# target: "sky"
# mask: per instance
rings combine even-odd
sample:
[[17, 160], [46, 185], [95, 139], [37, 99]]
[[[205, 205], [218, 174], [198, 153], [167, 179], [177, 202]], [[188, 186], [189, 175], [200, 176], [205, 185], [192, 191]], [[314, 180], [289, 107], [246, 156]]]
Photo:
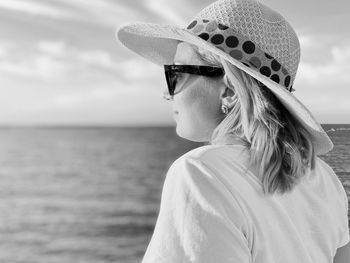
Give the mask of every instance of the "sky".
[[[174, 125], [171, 102], [164, 100], [162, 93], [166, 86], [163, 69], [126, 48], [115, 37], [115, 29], [123, 23], [140, 21], [154, 23], [170, 24], [185, 27], [201, 9], [213, 2], [206, 0], [180, 0], [174, 1], [154, 0], [5, 0], [0, 1], [0, 125], [76, 125], [163, 126]], [[291, 24], [299, 37], [301, 48], [301, 60], [293, 87], [295, 96], [307, 106], [320, 123], [350, 123], [350, 31], [348, 27], [350, 23], [350, 2], [346, 0], [327, 1], [323, 0], [262, 0], [260, 1], [281, 13]]]

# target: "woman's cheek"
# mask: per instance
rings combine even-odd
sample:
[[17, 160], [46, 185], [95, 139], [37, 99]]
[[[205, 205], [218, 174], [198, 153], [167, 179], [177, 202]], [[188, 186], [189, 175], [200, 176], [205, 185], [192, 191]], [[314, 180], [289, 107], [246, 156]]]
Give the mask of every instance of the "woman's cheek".
[[204, 86], [200, 87], [196, 88], [198, 89], [194, 89], [192, 96], [194, 97], [192, 105], [192, 111], [196, 114], [198, 119], [203, 122], [207, 124], [211, 124], [212, 121], [216, 118], [217, 112], [217, 103], [214, 98], [210, 91]]
[[196, 80], [198, 81], [193, 82], [181, 92], [177, 96], [178, 101], [181, 105], [181, 109], [184, 109], [187, 113], [192, 115], [193, 118], [197, 118], [203, 115], [206, 119], [216, 115], [217, 113], [217, 107], [213, 92], [209, 89], [211, 89], [210, 85], [214, 85], [205, 78], [200, 78]]
[[188, 111], [193, 109], [197, 108], [202, 96], [203, 96], [199, 90], [199, 87], [194, 85], [188, 87], [178, 94], [178, 98], [182, 105], [182, 107], [186, 108]]

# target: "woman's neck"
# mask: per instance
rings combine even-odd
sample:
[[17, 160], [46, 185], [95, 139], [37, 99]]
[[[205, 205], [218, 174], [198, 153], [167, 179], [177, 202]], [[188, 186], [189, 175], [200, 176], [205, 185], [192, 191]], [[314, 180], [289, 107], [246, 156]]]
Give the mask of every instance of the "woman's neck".
[[228, 135], [222, 136], [220, 137], [215, 139], [211, 142], [208, 144], [217, 145], [240, 145], [247, 146], [247, 143], [245, 142], [240, 138], [236, 135], [230, 134], [226, 134]]

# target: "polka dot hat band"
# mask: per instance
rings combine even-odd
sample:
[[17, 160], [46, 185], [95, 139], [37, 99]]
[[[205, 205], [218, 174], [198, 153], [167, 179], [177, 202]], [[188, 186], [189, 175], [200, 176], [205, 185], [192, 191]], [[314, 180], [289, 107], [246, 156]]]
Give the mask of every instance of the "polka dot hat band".
[[235, 66], [249, 74], [269, 88], [290, 112], [310, 133], [314, 144], [316, 154], [323, 154], [333, 149], [333, 143], [316, 119], [303, 103], [295, 97], [293, 93], [294, 89], [293, 85], [296, 75], [300, 59], [300, 45], [296, 32], [281, 14], [256, 0], [219, 0], [205, 7], [187, 23], [186, 27], [182, 27], [166, 24], [159, 24], [140, 22], [123, 23], [116, 29], [116, 37], [127, 48], [161, 67], [166, 64], [173, 64], [178, 42], [183, 41], [207, 50], [219, 56]]
[[268, 53], [264, 51], [256, 44], [248, 38], [234, 29], [220, 23], [215, 20], [201, 19], [196, 19], [191, 22], [187, 28], [191, 32], [197, 35], [201, 38], [212, 43], [214, 45], [235, 59], [243, 63], [245, 66], [254, 68], [259, 72], [277, 83], [285, 86], [287, 90], [292, 91], [291, 75], [288, 71], [278, 60]]

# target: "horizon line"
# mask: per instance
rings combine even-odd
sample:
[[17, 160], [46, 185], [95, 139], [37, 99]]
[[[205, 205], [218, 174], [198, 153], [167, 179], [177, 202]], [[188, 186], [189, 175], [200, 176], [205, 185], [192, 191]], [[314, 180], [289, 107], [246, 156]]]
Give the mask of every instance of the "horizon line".
[[[153, 124], [146, 125], [142, 124], [140, 125], [136, 125], [114, 124], [94, 124], [88, 123], [78, 124], [60, 123], [58, 124], [0, 124], [0, 129], [7, 128], [174, 128], [177, 126], [175, 125], [151, 125]], [[319, 123], [322, 125], [333, 125], [337, 126], [342, 125], [350, 125], [350, 123]]]

